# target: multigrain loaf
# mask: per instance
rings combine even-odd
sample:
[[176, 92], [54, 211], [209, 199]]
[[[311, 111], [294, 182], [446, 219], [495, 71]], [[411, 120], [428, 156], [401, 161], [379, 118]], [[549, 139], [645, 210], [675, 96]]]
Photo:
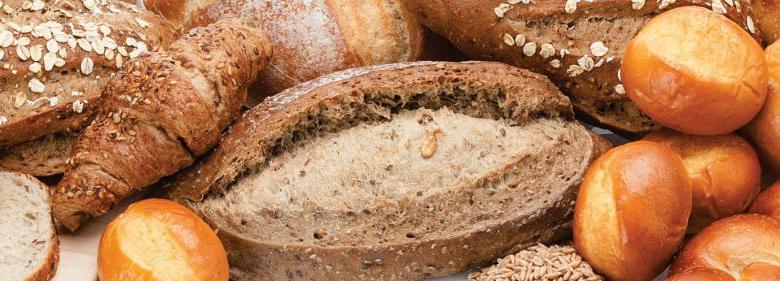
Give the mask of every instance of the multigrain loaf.
[[269, 35], [274, 53], [268, 68], [261, 74], [250, 92], [257, 99], [272, 95], [300, 83], [337, 71], [353, 67], [417, 60], [421, 56], [423, 33], [421, 25], [403, 6], [400, 0], [324, 0], [302, 1], [270, 0], [145, 0], [145, 4], [148, 9], [159, 12], [173, 23], [178, 24], [185, 30], [193, 26], [202, 26], [228, 16], [240, 16], [246, 18], [256, 18]]
[[36, 139], [11, 146], [0, 151], [0, 167], [7, 170], [43, 177], [58, 175], [62, 174], [65, 169], [65, 162], [70, 153], [71, 149], [73, 135], [66, 133], [54, 133]]
[[246, 113], [232, 126], [216, 149], [169, 183], [168, 196], [192, 208], [216, 229], [228, 252], [232, 279], [241, 280], [413, 280], [456, 273], [540, 242], [550, 242], [568, 234], [576, 190], [589, 163], [610, 146], [574, 120], [570, 102], [543, 76], [500, 63], [480, 62], [453, 63], [419, 62], [352, 69], [313, 80], [282, 92]]
[[474, 58], [503, 61], [512, 65], [528, 68], [549, 76], [571, 99], [576, 109], [604, 125], [620, 131], [636, 133], [652, 130], [658, 126], [639, 111], [626, 96], [618, 74], [627, 43], [649, 19], [662, 12], [678, 6], [694, 5], [707, 7], [725, 15], [750, 32], [756, 39], [760, 38], [760, 33], [752, 19], [750, 1], [728, 0], [664, 0], [656, 1], [634, 0], [630, 1], [526, 0], [453, 1], [437, 0], [427, 1], [405, 0], [407, 5], [423, 24], [452, 41], [461, 51]]
[[50, 207], [48, 187], [31, 176], [17, 173], [0, 171], [0, 226], [0, 277], [1, 281], [37, 281], [50, 280], [56, 271], [59, 255], [58, 241]]
[[247, 88], [255, 79], [258, 72], [265, 67], [271, 52], [268, 38], [262, 29], [246, 25], [241, 19], [227, 19], [205, 27], [194, 29], [171, 45], [167, 51], [150, 52], [130, 61], [108, 82], [103, 92], [104, 98], [94, 122], [85, 129], [74, 144], [63, 178], [53, 193], [54, 216], [69, 229], [74, 230], [87, 219], [105, 214], [121, 200], [191, 164], [197, 157], [205, 153], [217, 144], [223, 131], [239, 116], [247, 94]]
[[0, 47], [4, 48], [2, 53], [4, 58], [0, 72], [0, 92], [6, 93], [0, 100], [0, 146], [6, 146], [30, 140], [55, 132], [75, 131], [88, 124], [94, 112], [93, 108], [100, 95], [101, 87], [124, 62], [148, 50], [154, 50], [171, 42], [175, 34], [162, 18], [123, 2], [103, 1], [56, 1], [52, 2], [11, 0], [3, 2], [3, 9], [9, 14], [0, 28]]

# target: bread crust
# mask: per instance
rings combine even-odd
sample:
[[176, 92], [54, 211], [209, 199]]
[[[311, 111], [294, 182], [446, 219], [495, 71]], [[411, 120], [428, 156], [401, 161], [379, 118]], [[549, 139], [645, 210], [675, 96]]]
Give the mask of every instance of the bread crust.
[[69, 134], [61, 133], [55, 133], [33, 140], [14, 145], [0, 151], [0, 167], [12, 171], [43, 177], [55, 176], [63, 173], [65, 169], [65, 163], [70, 153], [72, 142], [75, 137]]
[[[368, 93], [387, 91], [397, 93], [397, 99], [412, 101], [411, 95], [422, 95], [412, 100], [423, 107], [438, 100], [444, 88], [440, 81], [453, 79], [463, 82], [463, 91], [469, 91], [472, 84], [506, 93], [506, 100], [500, 106], [507, 106], [504, 117], [487, 114], [485, 118], [506, 118], [507, 122], [521, 124], [526, 120], [543, 116], [573, 121], [573, 114], [567, 98], [561, 95], [550, 82], [540, 75], [498, 63], [480, 62], [449, 63], [419, 62], [414, 63], [385, 65], [353, 69], [330, 75], [299, 85], [271, 98], [245, 114], [227, 133], [220, 146], [168, 184], [168, 196], [194, 209], [208, 222], [219, 229], [218, 233], [229, 252], [233, 278], [239, 280], [271, 279], [276, 280], [415, 280], [460, 272], [476, 265], [487, 263], [500, 256], [541, 241], [553, 241], [566, 235], [576, 186], [569, 187], [555, 207], [540, 211], [538, 215], [530, 218], [512, 216], [498, 225], [491, 225], [467, 235], [455, 235], [373, 245], [329, 246], [302, 243], [290, 244], [253, 239], [229, 229], [221, 228], [214, 221], [220, 214], [205, 212], [197, 206], [206, 196], [218, 196], [244, 173], [273, 157], [270, 152], [275, 143], [293, 141], [285, 138], [299, 126], [304, 127], [312, 110], [333, 108], [366, 102]], [[604, 147], [604, 140], [588, 139], [590, 153], [585, 162], [591, 162]], [[357, 118], [344, 111], [343, 118]], [[477, 104], [489, 104], [485, 100]]]
[[[570, 1], [545, 0], [509, 5], [503, 0], [476, 1], [460, 0], [456, 1], [438, 0], [426, 1], [406, 0], [407, 5], [423, 24], [449, 39], [464, 53], [476, 59], [501, 61], [547, 75], [570, 97], [576, 109], [603, 125], [624, 132], [637, 133], [653, 130], [659, 126], [641, 113], [619, 88], [618, 73], [627, 42], [648, 20], [661, 12], [675, 7], [691, 5], [704, 6], [710, 5], [710, 1], [696, 0], [660, 1]], [[750, 7], [740, 3], [740, 9], [724, 4], [727, 17], [746, 28]], [[576, 8], [570, 13], [566, 11], [565, 3], [575, 3]], [[644, 3], [638, 11], [631, 6], [634, 2]], [[522, 36], [523, 46], [516, 46], [518, 34]], [[760, 32], [755, 29], [754, 37], [759, 38]], [[600, 54], [604, 52], [603, 56], [595, 56], [593, 50]], [[661, 4], [669, 6], [659, 10]], [[507, 7], [505, 12], [501, 7]]]
[[[127, 60], [134, 47], [127, 47], [127, 42], [142, 42], [146, 49], [151, 50], [166, 46], [173, 41], [175, 34], [162, 18], [133, 6], [119, 1], [95, 5], [91, 10], [80, 1], [47, 3], [44, 9], [45, 13], [22, 9], [24, 0], [4, 1], [5, 6], [12, 7], [17, 11], [6, 21], [33, 27], [33, 31], [22, 30], [11, 37], [29, 44], [5, 49], [3, 68], [0, 72], [0, 77], [10, 80], [0, 90], [16, 95], [0, 101], [0, 147], [5, 147], [57, 132], [77, 132], [91, 121], [94, 114], [93, 108], [99, 101], [101, 87], [118, 68], [116, 60]], [[97, 32], [96, 39], [90, 41], [82, 34], [87, 32], [83, 26], [68, 24], [77, 21], [95, 24], [90, 32]], [[44, 23], [62, 28], [64, 35], [56, 36], [41, 30], [48, 28]], [[45, 89], [40, 94], [29, 86], [33, 78], [41, 81]], [[82, 74], [81, 67], [89, 57], [91, 63], [86, 74]], [[48, 72], [47, 61], [63, 59]], [[110, 39], [110, 46], [117, 45], [114, 49], [106, 48], [106, 36]], [[32, 64], [37, 64], [38, 74], [34, 74]], [[43, 58], [34, 54], [40, 47]], [[100, 31], [99, 25], [111, 26]], [[118, 52], [119, 46], [127, 52]], [[52, 73], [61, 75], [53, 78]], [[101, 14], [92, 11], [100, 10]]]
[[224, 17], [237, 16], [257, 20], [266, 31], [271, 39], [274, 54], [268, 67], [250, 90], [251, 98], [259, 100], [301, 83], [339, 70], [368, 65], [417, 60], [422, 54], [423, 29], [413, 16], [406, 10], [400, 0], [324, 0], [302, 1], [266, 0], [211, 0], [207, 1], [185, 0], [145, 0], [146, 6], [153, 10], [175, 5], [174, 10], [179, 10], [186, 6], [202, 7], [178, 13], [170, 20], [174, 22], [183, 22], [183, 29], [206, 25]]

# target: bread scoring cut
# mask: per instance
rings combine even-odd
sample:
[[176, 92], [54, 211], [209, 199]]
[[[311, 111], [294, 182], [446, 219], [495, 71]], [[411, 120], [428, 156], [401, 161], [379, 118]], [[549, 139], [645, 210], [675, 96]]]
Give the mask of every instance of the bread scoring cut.
[[331, 75], [294, 87], [247, 112], [226, 135], [219, 147], [170, 184], [169, 196], [193, 208], [216, 229], [229, 253], [232, 279], [243, 280], [267, 279], [272, 280], [413, 280], [456, 273], [535, 243], [556, 240], [567, 233], [576, 188], [589, 162], [604, 149], [588, 130], [573, 120], [570, 102], [542, 76], [498, 63], [475, 62], [459, 63], [420, 62], [355, 69]]

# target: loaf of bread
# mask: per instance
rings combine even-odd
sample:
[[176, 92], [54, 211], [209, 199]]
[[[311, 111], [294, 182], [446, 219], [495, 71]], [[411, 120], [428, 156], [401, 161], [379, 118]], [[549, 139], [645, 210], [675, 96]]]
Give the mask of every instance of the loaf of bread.
[[217, 144], [222, 132], [238, 116], [246, 98], [246, 89], [266, 63], [271, 51], [268, 40], [262, 29], [247, 26], [236, 18], [193, 30], [170, 46], [168, 51], [149, 53], [128, 62], [122, 70], [115, 74], [105, 88], [99, 114], [91, 125], [83, 131], [73, 148], [65, 175], [53, 194], [55, 218], [73, 231], [86, 219], [106, 213], [118, 202], [139, 190], [191, 164], [194, 160]]
[[7, 170], [20, 172], [40, 177], [46, 177], [58, 175], [63, 173], [65, 169], [65, 162], [70, 153], [71, 149], [72, 141], [75, 136], [69, 133], [53, 133], [0, 150], [0, 167]]
[[59, 244], [51, 212], [48, 187], [29, 175], [0, 171], [0, 225], [0, 280], [17, 281], [42, 281], [49, 280], [55, 274], [59, 257]]
[[[175, 34], [170, 26], [160, 17], [120, 1], [34, 1], [11, 0], [0, 3], [6, 15], [0, 28], [0, 77], [4, 80], [0, 85], [0, 92], [5, 93], [0, 100], [0, 149], [5, 148], [2, 157], [3, 167], [38, 175], [45, 175], [62, 172], [62, 165], [56, 164], [42, 170], [39, 165], [44, 162], [64, 162], [60, 154], [49, 151], [46, 146], [52, 144], [43, 140], [43, 147], [35, 148], [35, 143], [16, 148], [7, 147], [56, 133], [77, 132], [90, 122], [94, 114], [94, 107], [99, 101], [101, 88], [122, 64], [146, 51], [166, 46], [173, 41]], [[29, 163], [12, 162], [13, 153], [20, 150], [27, 151], [26, 155], [36, 157], [24, 159]], [[37, 150], [49, 153], [29, 152]]]
[[227, 251], [233, 280], [417, 280], [456, 273], [540, 242], [551, 242], [569, 233], [575, 191], [589, 163], [609, 146], [573, 119], [570, 102], [543, 76], [499, 63], [477, 62], [458, 63], [420, 62], [353, 69], [320, 78], [284, 91], [249, 111], [232, 126], [218, 147], [170, 183], [169, 196], [193, 208], [217, 229]]
[[340, 70], [360, 66], [417, 60], [421, 56], [422, 28], [412, 15], [403, 7], [399, 0], [352, 0], [330, 1], [323, 0], [303, 1], [269, 0], [145, 0], [146, 7], [153, 11], [158, 11], [173, 23], [185, 29], [210, 23], [227, 16], [238, 15], [248, 18], [256, 17], [271, 39], [274, 54], [268, 67], [260, 76], [251, 90], [253, 98], [261, 99], [308, 80]]
[[626, 96], [618, 74], [627, 43], [649, 19], [662, 12], [675, 7], [690, 5], [704, 6], [724, 14], [759, 38], [760, 34], [750, 15], [750, 5], [741, 1], [702, 0], [616, 1], [541, 0], [531, 1], [524, 0], [454, 1], [428, 1], [406, 0], [407, 5], [423, 24], [448, 38], [461, 50], [471, 57], [486, 60], [497, 60], [536, 71], [549, 76], [570, 97], [576, 109], [604, 125], [621, 131], [641, 132], [653, 129], [658, 126], [644, 115]]

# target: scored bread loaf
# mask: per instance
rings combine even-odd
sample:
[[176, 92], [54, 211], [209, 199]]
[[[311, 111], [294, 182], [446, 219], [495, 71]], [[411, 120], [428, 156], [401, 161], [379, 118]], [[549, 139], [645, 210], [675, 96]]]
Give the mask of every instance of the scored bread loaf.
[[268, 68], [259, 76], [258, 81], [251, 90], [253, 98], [258, 99], [275, 94], [299, 83], [340, 70], [359, 66], [418, 60], [420, 56], [423, 35], [422, 28], [416, 20], [403, 6], [400, 0], [324, 0], [302, 1], [268, 0], [145, 0], [146, 8], [157, 11], [172, 22], [186, 29], [193, 26], [201, 26], [215, 21], [226, 16], [239, 15], [247, 18], [256, 17], [271, 39], [274, 54]]
[[[55, 133], [74, 133], [89, 124], [94, 113], [93, 108], [98, 102], [102, 86], [123, 63], [145, 51], [167, 46], [175, 37], [173, 30], [161, 17], [120, 1], [32, 1], [11, 0], [0, 3], [6, 15], [0, 26], [0, 71], [0, 92], [4, 93], [0, 99], [0, 149]], [[28, 170], [22, 165], [15, 165], [21, 172], [37, 174], [41, 171], [35, 168]], [[30, 159], [34, 163], [50, 161], [46, 158]], [[34, 143], [18, 149], [35, 149]], [[4, 153], [3, 158], [14, 157]], [[63, 162], [63, 158], [55, 160]], [[36, 150], [48, 149], [43, 147]]]
[[0, 280], [6, 281], [38, 281], [49, 280], [55, 274], [59, 257], [59, 246], [55, 228], [51, 213], [48, 187], [31, 176], [12, 172], [0, 171], [0, 226]]
[[700, 0], [618, 1], [539, 0], [535, 1], [512, 1], [500, 0], [478, 1], [459, 0], [449, 1], [439, 0], [427, 1], [405, 0], [407, 5], [423, 24], [449, 39], [462, 51], [473, 58], [502, 61], [517, 66], [528, 68], [548, 76], [570, 97], [576, 109], [605, 126], [621, 131], [634, 133], [652, 130], [658, 126], [642, 113], [625, 95], [625, 90], [619, 79], [618, 74], [627, 43], [649, 19], [662, 12], [678, 6], [695, 5], [708, 7], [725, 15], [750, 32], [757, 39], [760, 35], [750, 14], [750, 4], [743, 1]]
[[385, 65], [353, 69], [319, 78], [284, 91], [249, 111], [233, 125], [217, 148], [169, 183], [168, 196], [192, 208], [217, 230], [227, 250], [234, 280], [413, 280], [456, 273], [539, 242], [550, 242], [570, 232], [572, 209], [577, 188], [589, 163], [610, 146], [574, 120], [570, 102], [543, 76], [500, 63], [482, 62], [451, 63], [420, 62]]
[[229, 19], [201, 28], [194, 29], [170, 46], [168, 51], [148, 53], [128, 62], [122, 70], [116, 73], [104, 89], [104, 99], [98, 115], [92, 125], [86, 128], [74, 145], [64, 177], [53, 194], [55, 218], [73, 231], [88, 218], [105, 214], [121, 200], [190, 164], [218, 143], [221, 133], [239, 114], [246, 97], [246, 89], [266, 63], [271, 51], [267, 37], [262, 29], [248, 26], [238, 19]]

